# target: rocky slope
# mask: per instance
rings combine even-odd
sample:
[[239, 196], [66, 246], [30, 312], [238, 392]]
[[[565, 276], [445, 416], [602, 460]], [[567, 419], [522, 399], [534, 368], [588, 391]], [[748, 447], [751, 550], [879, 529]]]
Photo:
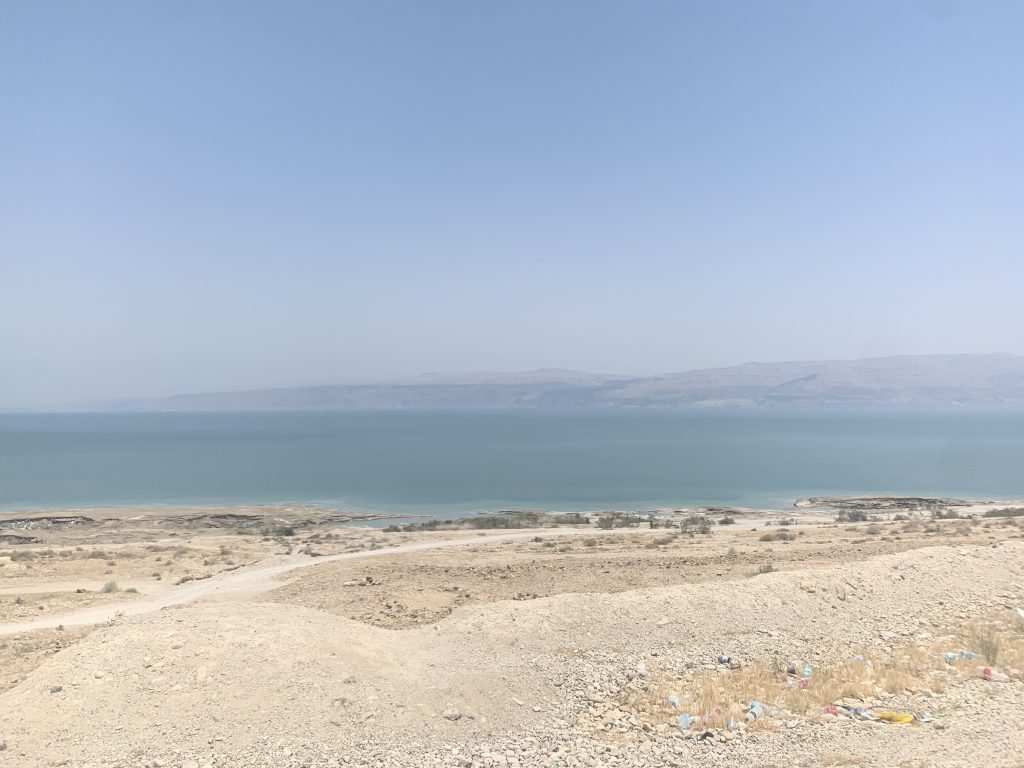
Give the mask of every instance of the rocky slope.
[[698, 740], [670, 726], [674, 715], [668, 708], [647, 726], [627, 702], [659, 674], [686, 695], [723, 650], [744, 666], [796, 658], [824, 667], [859, 650], [883, 656], [900, 643], [931, 642], [958, 622], [1019, 606], [1024, 602], [1024, 542], [1015, 539], [992, 546], [935, 547], [836, 566], [717, 582], [605, 594], [565, 594], [526, 602], [512, 601], [462, 607], [438, 624], [402, 631], [382, 629], [321, 612], [283, 604], [195, 604], [115, 623], [56, 656], [0, 700], [0, 738], [8, 744], [0, 763], [21, 766], [369, 766], [650, 766], [677, 765], [827, 765], [838, 754], [850, 765], [1016, 766], [1024, 755], [1024, 689], [1020, 681], [1001, 684], [981, 680], [968, 671], [943, 693], [884, 695], [887, 703], [931, 711], [935, 721], [912, 726], [804, 716], [768, 729]]

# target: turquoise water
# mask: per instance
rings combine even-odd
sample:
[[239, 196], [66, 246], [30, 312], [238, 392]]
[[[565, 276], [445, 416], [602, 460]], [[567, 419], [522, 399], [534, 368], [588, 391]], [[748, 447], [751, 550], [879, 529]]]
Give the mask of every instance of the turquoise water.
[[899, 493], [961, 495], [972, 497], [1024, 497], [1024, 414], [1003, 412], [887, 413], [627, 411], [571, 412], [512, 411], [440, 413], [0, 414], [0, 508], [172, 503], [308, 502], [368, 511], [418, 512], [447, 516], [487, 509], [534, 507], [566, 510], [604, 508], [637, 509], [661, 505], [708, 504], [763, 506], [789, 505], [796, 497], [828, 493]]

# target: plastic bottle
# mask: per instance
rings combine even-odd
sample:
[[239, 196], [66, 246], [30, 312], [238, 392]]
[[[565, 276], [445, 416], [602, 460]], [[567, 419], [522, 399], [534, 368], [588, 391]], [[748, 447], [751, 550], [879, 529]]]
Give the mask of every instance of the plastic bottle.
[[692, 725], [694, 721], [694, 717], [688, 713], [678, 714], [676, 721], [676, 725], [679, 730], [684, 731], [689, 729]]
[[678, 695], [674, 693], [668, 695], [667, 699], [670, 706], [671, 706], [675, 709], [678, 709], [680, 705], [680, 701]]

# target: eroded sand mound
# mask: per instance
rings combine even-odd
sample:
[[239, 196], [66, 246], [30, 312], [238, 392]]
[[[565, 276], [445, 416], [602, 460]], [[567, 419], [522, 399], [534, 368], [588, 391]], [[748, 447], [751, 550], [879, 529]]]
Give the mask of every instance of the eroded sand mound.
[[1024, 708], [1019, 681], [990, 692], [983, 706], [961, 702], [941, 725], [910, 728], [855, 723], [751, 734], [717, 751], [665, 731], [609, 738], [583, 716], [596, 693], [612, 687], [642, 661], [654, 668], [700, 669], [722, 649], [740, 660], [810, 658], [817, 663], [949, 625], [992, 609], [1024, 604], [1024, 541], [990, 547], [932, 548], [828, 568], [762, 575], [754, 578], [608, 594], [569, 594], [525, 602], [513, 601], [463, 607], [436, 625], [402, 631], [382, 629], [310, 609], [276, 603], [194, 604], [131, 619], [98, 631], [58, 655], [0, 699], [0, 738], [8, 742], [0, 763], [21, 766], [69, 764], [268, 766], [291, 765], [684, 765], [698, 759], [718, 765], [820, 764], [825, 750], [853, 751], [870, 764], [1015, 765], [1024, 758]]

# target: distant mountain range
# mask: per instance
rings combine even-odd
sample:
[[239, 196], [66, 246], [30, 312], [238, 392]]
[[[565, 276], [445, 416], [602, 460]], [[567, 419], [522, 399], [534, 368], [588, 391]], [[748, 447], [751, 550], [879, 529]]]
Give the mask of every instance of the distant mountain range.
[[515, 373], [430, 374], [402, 381], [376, 384], [314, 386], [246, 391], [178, 395], [159, 399], [129, 399], [78, 406], [77, 410], [198, 412], [209, 411], [273, 411], [522, 408], [716, 407], [941, 406], [989, 406], [1024, 407], [1024, 356], [979, 354], [886, 357], [865, 359], [747, 364], [646, 377], [613, 376], [555, 369]]

